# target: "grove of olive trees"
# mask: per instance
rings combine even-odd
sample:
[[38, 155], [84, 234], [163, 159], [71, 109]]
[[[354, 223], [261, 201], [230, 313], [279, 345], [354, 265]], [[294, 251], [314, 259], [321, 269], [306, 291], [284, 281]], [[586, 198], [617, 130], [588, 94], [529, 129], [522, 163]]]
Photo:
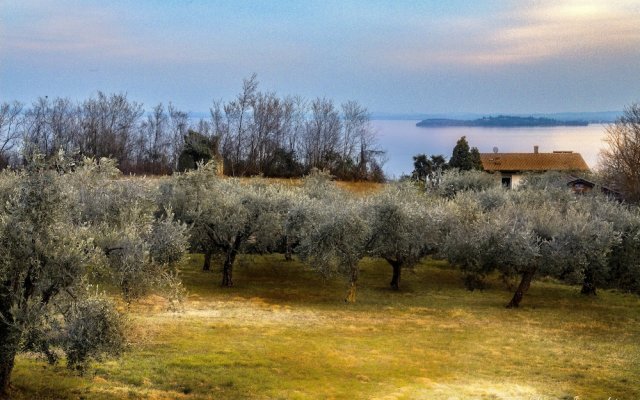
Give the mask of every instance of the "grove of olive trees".
[[495, 273], [520, 280], [508, 307], [518, 307], [535, 277], [542, 275], [581, 285], [584, 294], [596, 294], [596, 287], [616, 287], [628, 289], [637, 287], [637, 264], [634, 260], [637, 236], [637, 212], [634, 206], [626, 205], [597, 194], [577, 196], [561, 185], [544, 185], [541, 190], [538, 177], [532, 177], [519, 190], [507, 191], [490, 175], [475, 171], [448, 170], [443, 174], [440, 185], [425, 191], [409, 183], [389, 184], [379, 192], [368, 196], [354, 196], [338, 188], [328, 173], [316, 171], [304, 179], [302, 186], [277, 184], [258, 179], [241, 181], [217, 176], [212, 162], [188, 173], [173, 177], [162, 189], [163, 207], [176, 213], [177, 218], [190, 226], [192, 250], [205, 253], [205, 269], [210, 269], [211, 255], [220, 254], [223, 286], [231, 286], [234, 261], [238, 253], [283, 252], [287, 258], [296, 253], [309, 267], [327, 276], [344, 276], [349, 282], [348, 301], [354, 301], [359, 273], [358, 263], [364, 257], [378, 257], [387, 261], [392, 269], [391, 288], [399, 289], [402, 268], [415, 266], [427, 255], [445, 259], [462, 270], [468, 289], [482, 288], [488, 275]]
[[[347, 302], [355, 302], [362, 258], [383, 258], [391, 267], [391, 288], [398, 291], [403, 268], [417, 268], [424, 257], [444, 259], [462, 272], [460, 282], [470, 289], [484, 288], [493, 273], [518, 280], [508, 307], [519, 307], [535, 278], [544, 276], [580, 286], [582, 294], [595, 296], [598, 288], [615, 288], [639, 292], [640, 214], [636, 206], [618, 202], [596, 192], [578, 195], [561, 185], [550, 184], [555, 177], [531, 177], [517, 190], [505, 190], [492, 176], [476, 171], [445, 170], [438, 186], [426, 187], [408, 182], [387, 185], [371, 194], [355, 195], [338, 187], [329, 172], [314, 170], [300, 182], [279, 183], [262, 178], [241, 179], [219, 176], [216, 160], [198, 164], [196, 169], [159, 179], [124, 178], [111, 159], [73, 161], [59, 154], [48, 159], [35, 153], [21, 170], [5, 170], [0, 177], [0, 285], [0, 374], [3, 391], [7, 388], [16, 354], [21, 351], [40, 352], [52, 363], [64, 356], [69, 367], [83, 370], [89, 361], [120, 354], [126, 347], [127, 333], [121, 312], [112, 303], [119, 297], [129, 304], [150, 293], [161, 293], [174, 303], [184, 295], [179, 272], [184, 253], [204, 253], [204, 269], [220, 271], [222, 286], [231, 287], [237, 257], [242, 254], [282, 253], [287, 258], [297, 257], [306, 267], [328, 278], [338, 276], [346, 281]], [[97, 288], [109, 287], [108, 293]]]

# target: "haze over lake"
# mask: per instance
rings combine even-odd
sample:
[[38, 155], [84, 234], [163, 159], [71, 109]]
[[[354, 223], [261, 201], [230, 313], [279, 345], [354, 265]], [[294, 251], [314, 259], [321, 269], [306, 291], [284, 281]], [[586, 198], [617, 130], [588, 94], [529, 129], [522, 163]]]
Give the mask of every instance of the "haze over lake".
[[373, 120], [372, 125], [378, 136], [379, 146], [387, 151], [387, 161], [383, 168], [389, 178], [397, 178], [403, 174], [410, 174], [413, 169], [413, 156], [417, 154], [443, 154], [447, 159], [451, 157], [453, 148], [460, 137], [466, 136], [470, 146], [478, 147], [481, 153], [492, 152], [495, 145], [502, 152], [533, 152], [533, 146], [538, 144], [540, 152], [565, 151], [573, 151], [581, 154], [586, 162], [592, 169], [597, 166], [599, 150], [605, 146], [604, 140], [606, 125], [598, 124], [575, 127], [494, 128], [468, 127], [422, 128], [416, 126], [417, 120]]

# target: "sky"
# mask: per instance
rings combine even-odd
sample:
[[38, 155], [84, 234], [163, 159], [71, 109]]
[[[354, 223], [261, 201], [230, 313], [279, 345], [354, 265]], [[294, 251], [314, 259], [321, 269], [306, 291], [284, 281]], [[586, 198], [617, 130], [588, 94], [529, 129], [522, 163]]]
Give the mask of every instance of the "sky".
[[130, 99], [143, 103], [148, 110], [157, 103], [170, 101], [181, 110], [206, 113], [214, 100], [230, 100], [241, 89], [242, 79], [256, 73], [262, 90], [308, 98], [327, 97], [336, 101], [357, 100], [372, 112], [401, 113], [537, 113], [620, 110], [630, 103], [640, 101], [640, 0], [555, 0], [341, 1], [263, 1], [147, 0], [125, 1], [57, 0], [0, 0], [0, 102], [16, 100], [29, 104], [39, 96], [66, 97], [79, 102], [101, 91], [108, 93], [126, 92]]

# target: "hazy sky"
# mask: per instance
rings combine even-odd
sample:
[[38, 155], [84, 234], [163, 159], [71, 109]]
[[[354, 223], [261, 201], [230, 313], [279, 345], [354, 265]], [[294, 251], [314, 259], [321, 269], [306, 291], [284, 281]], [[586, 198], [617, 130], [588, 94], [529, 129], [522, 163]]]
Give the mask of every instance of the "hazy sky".
[[127, 92], [130, 99], [143, 102], [146, 107], [170, 101], [185, 111], [207, 111], [213, 99], [229, 99], [240, 90], [242, 78], [257, 72], [261, 89], [307, 97], [327, 96], [339, 102], [354, 98], [374, 112], [415, 113], [463, 112], [492, 113], [617, 110], [634, 101], [640, 101], [640, 0], [566, 1], [562, 0], [514, 1], [449, 0], [445, 1], [202, 1], [138, 0], [134, 1], [0, 0], [0, 101], [16, 100], [30, 102], [43, 95], [84, 99], [98, 92]]

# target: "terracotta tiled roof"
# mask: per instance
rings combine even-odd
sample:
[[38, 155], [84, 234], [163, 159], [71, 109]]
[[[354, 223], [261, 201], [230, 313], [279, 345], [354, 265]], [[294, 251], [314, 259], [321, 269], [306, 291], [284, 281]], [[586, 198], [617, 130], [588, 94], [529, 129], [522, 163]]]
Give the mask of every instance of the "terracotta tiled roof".
[[555, 152], [553, 153], [481, 153], [480, 156], [484, 170], [489, 171], [588, 171], [589, 168], [579, 153], [567, 152]]

